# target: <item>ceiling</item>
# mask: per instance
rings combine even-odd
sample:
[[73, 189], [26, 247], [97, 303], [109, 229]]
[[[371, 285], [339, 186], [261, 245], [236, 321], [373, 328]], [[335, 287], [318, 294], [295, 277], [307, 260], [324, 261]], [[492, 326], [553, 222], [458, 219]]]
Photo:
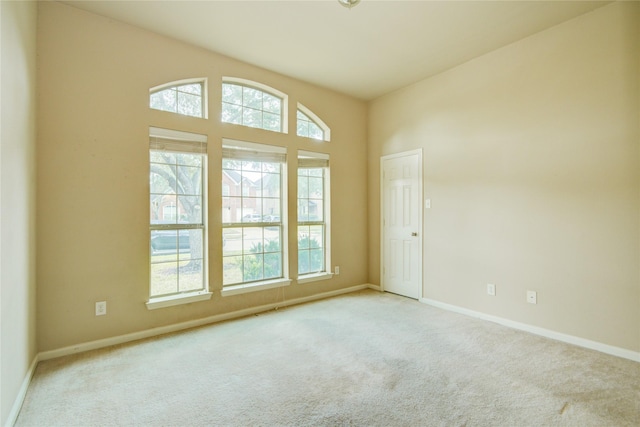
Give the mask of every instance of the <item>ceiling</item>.
[[365, 100], [370, 100], [446, 70], [481, 55], [609, 3], [605, 1], [541, 1], [438, 1], [364, 0], [351, 10], [342, 6], [335, 0], [259, 1], [159, 1], [62, 1], [67, 4], [223, 54], [245, 62]]

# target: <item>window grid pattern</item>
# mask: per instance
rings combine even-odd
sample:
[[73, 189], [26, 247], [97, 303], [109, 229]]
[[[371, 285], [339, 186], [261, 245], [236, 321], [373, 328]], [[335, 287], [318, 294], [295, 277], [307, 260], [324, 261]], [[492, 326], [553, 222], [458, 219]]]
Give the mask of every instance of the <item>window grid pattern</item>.
[[223, 286], [235, 285], [279, 278], [283, 278], [282, 223], [281, 216], [282, 202], [281, 197], [282, 175], [282, 166], [279, 162], [259, 161], [248, 161], [233, 159], [223, 159], [222, 173], [223, 187], [228, 185], [228, 196], [223, 195], [222, 211], [223, 227]]
[[204, 203], [205, 155], [197, 153], [178, 153], [150, 149], [150, 236], [151, 270], [150, 297], [157, 297], [173, 295], [205, 289], [204, 233], [205, 229], [203, 210]]
[[203, 100], [203, 82], [197, 82], [161, 89], [150, 94], [150, 108], [200, 118], [204, 117]]
[[319, 125], [304, 113], [298, 109], [297, 114], [297, 135], [299, 136], [306, 137], [319, 140], [324, 140], [324, 132]]
[[324, 205], [325, 189], [325, 168], [320, 167], [316, 168], [298, 168], [298, 275], [318, 273], [326, 271], [325, 261], [326, 257], [326, 239], [325, 233], [326, 229]]
[[229, 123], [278, 132], [282, 132], [282, 106], [283, 102], [281, 98], [258, 89], [248, 86], [231, 83], [222, 83], [222, 111], [221, 118], [222, 122]]

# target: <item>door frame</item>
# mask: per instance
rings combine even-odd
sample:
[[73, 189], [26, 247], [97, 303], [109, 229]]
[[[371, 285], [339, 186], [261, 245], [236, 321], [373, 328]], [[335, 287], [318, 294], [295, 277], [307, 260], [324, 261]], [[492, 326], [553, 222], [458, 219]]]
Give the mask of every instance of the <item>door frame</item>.
[[380, 180], [380, 272], [380, 287], [381, 291], [385, 292], [385, 277], [384, 273], [385, 259], [384, 249], [385, 239], [384, 215], [385, 211], [384, 170], [384, 162], [391, 159], [403, 157], [414, 156], [418, 156], [418, 191], [420, 202], [418, 206], [420, 213], [418, 216], [418, 224], [419, 242], [418, 244], [420, 261], [419, 266], [420, 288], [418, 294], [418, 300], [422, 300], [424, 296], [423, 294], [424, 278], [424, 267], [423, 250], [424, 240], [423, 236], [424, 228], [424, 211], [422, 206], [424, 202], [423, 183], [423, 151], [422, 148], [386, 155], [380, 157], [380, 170], [379, 174]]

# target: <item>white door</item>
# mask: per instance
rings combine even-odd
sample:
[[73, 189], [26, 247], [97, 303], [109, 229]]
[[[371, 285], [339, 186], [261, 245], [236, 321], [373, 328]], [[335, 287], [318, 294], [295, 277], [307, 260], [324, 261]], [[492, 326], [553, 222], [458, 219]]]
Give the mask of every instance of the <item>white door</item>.
[[382, 215], [382, 290], [417, 299], [422, 297], [422, 160], [422, 154], [420, 150], [388, 156], [381, 157], [382, 197], [381, 209]]

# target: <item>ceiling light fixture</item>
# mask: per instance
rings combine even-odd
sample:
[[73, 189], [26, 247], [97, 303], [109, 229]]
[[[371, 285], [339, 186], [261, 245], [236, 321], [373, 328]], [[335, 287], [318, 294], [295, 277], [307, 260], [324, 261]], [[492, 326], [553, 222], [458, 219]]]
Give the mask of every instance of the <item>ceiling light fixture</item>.
[[361, 1], [359, 0], [338, 0], [339, 3], [343, 6], [350, 9], [355, 6]]

